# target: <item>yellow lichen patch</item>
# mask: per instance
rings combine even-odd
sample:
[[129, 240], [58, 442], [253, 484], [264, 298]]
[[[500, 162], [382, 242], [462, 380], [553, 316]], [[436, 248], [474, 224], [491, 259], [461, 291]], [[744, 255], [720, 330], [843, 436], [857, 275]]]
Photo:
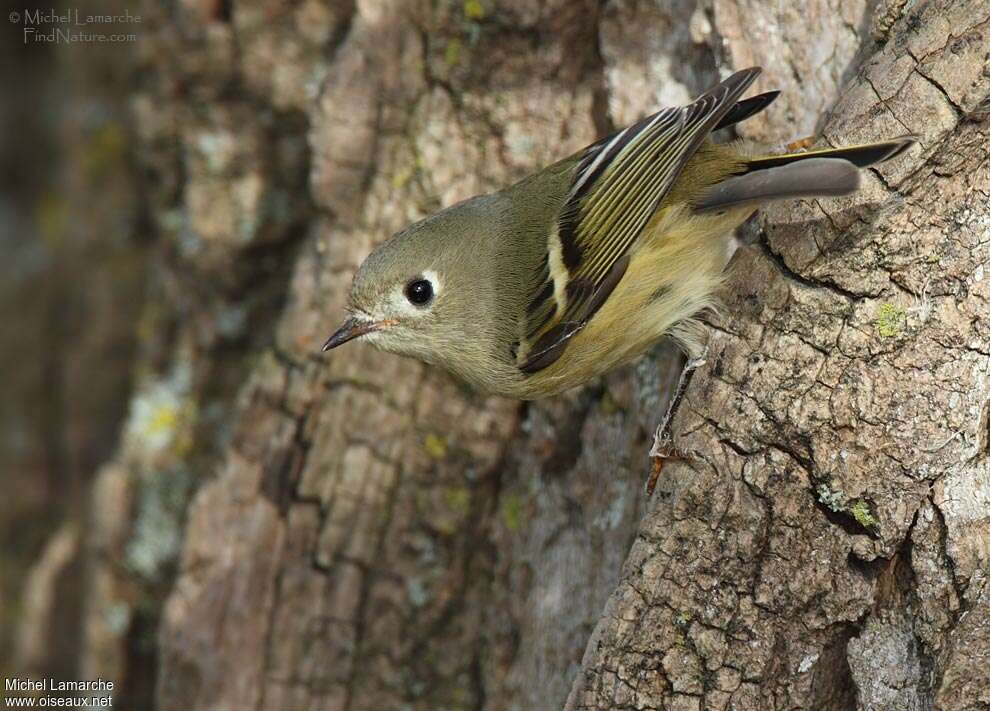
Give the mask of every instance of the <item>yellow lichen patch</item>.
[[429, 433], [425, 438], [423, 444], [423, 449], [427, 455], [434, 459], [442, 459], [446, 456], [447, 450], [447, 443], [445, 439], [433, 433]]
[[153, 436], [169, 432], [176, 426], [179, 420], [179, 409], [170, 403], [159, 407], [151, 413], [145, 429], [149, 435]]
[[452, 536], [457, 532], [457, 528], [453, 521], [438, 519], [433, 522], [434, 527], [438, 533], [447, 536]]
[[875, 528], [878, 522], [872, 514], [867, 504], [863, 500], [858, 500], [847, 510], [859, 524], [866, 528]]
[[130, 412], [126, 428], [128, 448], [143, 459], [153, 459], [164, 455], [169, 457], [180, 458], [188, 452], [193, 443], [193, 434], [197, 413], [197, 404], [189, 393], [189, 375], [185, 368], [180, 368], [169, 377], [149, 382], [139, 389], [131, 401]]
[[485, 17], [485, 8], [479, 0], [466, 0], [464, 3], [463, 9], [465, 17], [470, 20], [479, 21]]
[[905, 323], [905, 311], [899, 307], [889, 303], [882, 303], [879, 308], [874, 323], [877, 333], [882, 338], [890, 338], [898, 336], [902, 333]]
[[521, 523], [522, 507], [519, 497], [515, 495], [511, 494], [504, 496], [500, 508], [500, 512], [502, 521], [506, 529], [511, 532], [516, 532], [519, 528]]
[[393, 187], [398, 189], [404, 187], [408, 183], [415, 173], [415, 167], [410, 165], [406, 165], [399, 168], [393, 175], [390, 182]]

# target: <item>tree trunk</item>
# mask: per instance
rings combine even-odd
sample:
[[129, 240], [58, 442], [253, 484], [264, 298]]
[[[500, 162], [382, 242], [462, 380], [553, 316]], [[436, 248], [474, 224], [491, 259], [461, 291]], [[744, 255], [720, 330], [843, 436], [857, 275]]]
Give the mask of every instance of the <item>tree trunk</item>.
[[[990, 183], [986, 115], [990, 85], [990, 4], [931, 1], [915, 7], [888, 7], [874, 24], [877, 46], [865, 46], [823, 130], [833, 144], [914, 132], [919, 144], [905, 159], [871, 171], [862, 192], [845, 200], [804, 202], [767, 211], [759, 223], [756, 243], [737, 253], [725, 292], [725, 312], [713, 328], [706, 364], [693, 380], [674, 424], [675, 444], [685, 457], [668, 467], [586, 652], [568, 709], [753, 708], [976, 709], [990, 705], [990, 671], [976, 661], [990, 652], [990, 589], [986, 584], [990, 534], [988, 411], [990, 400], [990, 292], [983, 274], [990, 257]], [[716, 6], [716, 22], [727, 38], [744, 35], [734, 8]], [[735, 59], [770, 61], [748, 46], [729, 53]]]
[[[125, 678], [128, 698], [170, 709], [591, 709], [978, 708], [990, 702], [990, 589], [986, 585], [990, 544], [990, 278], [990, 160], [990, 4], [968, 0], [772, 3], [750, 1], [394, 0], [283, 3], [237, 0], [146, 9], [141, 88], [134, 100], [137, 151], [148, 182], [161, 299], [152, 298], [138, 367], [153, 375], [139, 382], [120, 449], [98, 477], [88, 541], [84, 671]], [[681, 361], [668, 347], [567, 397], [526, 405], [472, 394], [436, 370], [356, 344], [324, 356], [318, 346], [339, 320], [352, 273], [373, 244], [444, 205], [507, 184], [665, 103], [682, 102], [729, 70], [764, 65], [756, 90], [784, 90], [767, 113], [738, 127], [743, 137], [777, 144], [818, 132], [835, 145], [915, 133], [920, 141], [905, 156], [867, 173], [857, 196], [773, 207], [744, 229], [747, 242], [734, 257], [703, 365], [694, 375], [672, 426], [679, 458], [666, 461], [653, 497], [643, 495], [650, 443]]]

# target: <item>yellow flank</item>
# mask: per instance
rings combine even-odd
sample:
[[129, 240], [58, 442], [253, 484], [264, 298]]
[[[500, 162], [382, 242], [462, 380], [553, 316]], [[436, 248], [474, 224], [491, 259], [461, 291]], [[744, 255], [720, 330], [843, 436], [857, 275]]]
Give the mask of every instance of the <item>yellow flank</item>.
[[519, 382], [525, 398], [541, 396], [573, 387], [638, 357], [665, 334], [677, 339], [688, 353], [697, 353], [701, 347], [690, 319], [698, 313], [715, 306], [712, 295], [719, 284], [728, 255], [727, 235], [756, 209], [751, 205], [721, 214], [694, 216], [685, 204], [663, 209], [633, 252], [627, 272], [604, 304], [583, 329], [574, 335], [557, 362]]

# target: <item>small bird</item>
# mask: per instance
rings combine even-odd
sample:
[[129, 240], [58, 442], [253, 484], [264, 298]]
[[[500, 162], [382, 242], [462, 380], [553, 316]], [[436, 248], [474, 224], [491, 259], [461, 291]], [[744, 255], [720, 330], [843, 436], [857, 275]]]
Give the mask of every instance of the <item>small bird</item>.
[[350, 290], [347, 321], [324, 343], [324, 352], [359, 337], [378, 348], [441, 366], [480, 391], [523, 399], [539, 399], [577, 386], [639, 356], [663, 335], [671, 337], [690, 355], [700, 354], [705, 331], [696, 316], [715, 305], [715, 295], [727, 257], [729, 235], [764, 202], [789, 198], [847, 195], [859, 187], [859, 169], [893, 158], [914, 142], [910, 136], [859, 146], [756, 157], [739, 144], [715, 144], [709, 134], [751, 117], [772, 103], [779, 91], [739, 99], [762, 70], [756, 66], [735, 73], [686, 106], [665, 108], [498, 192], [471, 198], [415, 223], [377, 247], [358, 269]]

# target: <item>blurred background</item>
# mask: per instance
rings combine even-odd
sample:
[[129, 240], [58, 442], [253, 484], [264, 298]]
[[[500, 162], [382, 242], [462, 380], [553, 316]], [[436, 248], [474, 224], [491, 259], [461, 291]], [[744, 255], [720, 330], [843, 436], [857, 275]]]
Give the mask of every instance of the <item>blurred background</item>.
[[0, 136], [3, 187], [0, 193], [0, 291], [5, 336], [0, 350], [6, 395], [0, 405], [0, 451], [6, 500], [0, 511], [0, 666], [5, 678], [25, 670], [71, 677], [78, 665], [84, 585], [80, 551], [94, 475], [114, 451], [134, 383], [133, 365], [138, 351], [137, 324], [149, 294], [149, 255], [156, 240], [134, 158], [133, 123], [128, 118], [128, 98], [139, 84], [133, 46], [25, 41], [25, 28], [47, 29], [49, 25], [26, 22], [24, 4], [5, 2], [1, 63]]
[[[4, 677], [115, 678], [119, 687], [115, 707], [148, 708], [154, 683], [155, 637], [158, 609], [175, 571], [182, 517], [197, 477], [205, 475], [219, 450], [229, 405], [258, 347], [272, 343], [271, 321], [283, 301], [292, 257], [307, 221], [305, 127], [301, 112], [289, 107], [282, 111], [245, 97], [224, 106], [215, 126], [207, 118], [222, 96], [238, 92], [233, 77], [207, 52], [185, 59], [200, 66], [182, 66], [182, 42], [230, 49], [228, 3], [148, 4], [109, 2], [41, 6], [6, 3], [0, 54], [0, 181], [0, 292], [5, 337], [0, 352], [6, 394], [0, 405], [0, 457], [6, 500], [0, 508], [0, 671]], [[186, 201], [197, 202], [194, 225]], [[224, 180], [241, 178], [233, 192]], [[93, 489], [101, 470], [104, 488]]]

